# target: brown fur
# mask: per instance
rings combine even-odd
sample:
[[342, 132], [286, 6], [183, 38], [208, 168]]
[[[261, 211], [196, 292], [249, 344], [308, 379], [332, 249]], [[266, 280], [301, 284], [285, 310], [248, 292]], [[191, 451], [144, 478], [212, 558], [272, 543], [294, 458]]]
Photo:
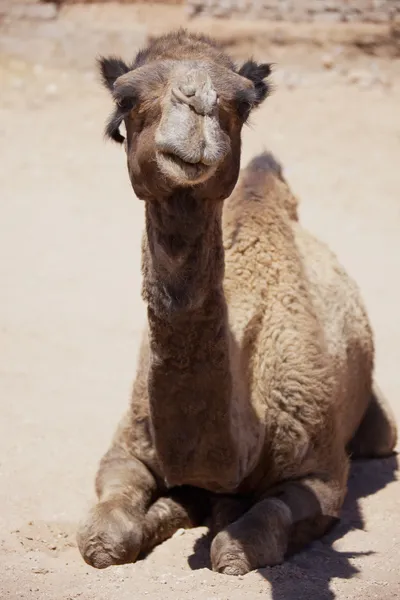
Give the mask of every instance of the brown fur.
[[78, 533], [79, 548], [86, 561], [97, 568], [132, 560], [173, 534], [177, 528], [194, 526], [209, 516], [214, 537], [211, 549], [212, 569], [229, 574], [244, 574], [253, 568], [280, 563], [287, 553], [320, 536], [339, 514], [346, 491], [348, 471], [347, 445], [354, 453], [379, 456], [391, 453], [396, 442], [396, 426], [384, 399], [372, 390], [373, 344], [370, 326], [357, 288], [328, 248], [302, 229], [298, 221], [297, 203], [283, 176], [281, 167], [269, 153], [256, 157], [245, 170], [233, 194], [223, 203], [236, 184], [240, 162], [240, 132], [251, 108], [258, 105], [268, 93], [268, 66], [249, 61], [239, 71], [215, 44], [206, 39], [180, 32], [155, 40], [130, 68], [117, 59], [101, 62], [104, 81], [112, 91], [117, 106], [107, 133], [119, 141], [118, 128], [123, 119], [126, 123], [128, 170], [136, 194], [146, 202], [146, 225], [142, 252], [143, 296], [148, 306], [148, 327], [144, 335], [131, 405], [96, 476], [98, 501]]

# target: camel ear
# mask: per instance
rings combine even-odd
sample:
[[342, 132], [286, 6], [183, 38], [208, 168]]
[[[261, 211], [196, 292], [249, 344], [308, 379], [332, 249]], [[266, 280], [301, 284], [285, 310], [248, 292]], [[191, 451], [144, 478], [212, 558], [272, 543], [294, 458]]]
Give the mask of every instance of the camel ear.
[[116, 57], [111, 56], [107, 58], [103, 57], [98, 58], [98, 62], [99, 68], [103, 83], [108, 90], [112, 92], [114, 83], [118, 77], [127, 73], [130, 69], [122, 60]]
[[[114, 84], [117, 79], [131, 70], [121, 59], [112, 56], [107, 58], [101, 56], [98, 60], [99, 69], [103, 83], [108, 90], [114, 95]], [[131, 109], [133, 105], [133, 100], [129, 99], [121, 99], [117, 100], [116, 99], [117, 106], [108, 121], [106, 126], [105, 133], [106, 137], [110, 138], [118, 143], [122, 144], [125, 139], [119, 129], [126, 115]]]
[[239, 75], [248, 79], [253, 82], [255, 91], [254, 106], [258, 106], [268, 95], [270, 91], [270, 86], [266, 79], [271, 74], [271, 65], [266, 63], [258, 64], [252, 60], [248, 60], [238, 71]]

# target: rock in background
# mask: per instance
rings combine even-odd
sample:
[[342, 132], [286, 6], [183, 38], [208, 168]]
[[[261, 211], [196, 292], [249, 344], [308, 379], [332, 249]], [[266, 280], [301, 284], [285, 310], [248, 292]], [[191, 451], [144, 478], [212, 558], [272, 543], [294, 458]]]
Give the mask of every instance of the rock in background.
[[[141, 0], [145, 4], [163, 3], [168, 4], [186, 4], [190, 16], [203, 15], [225, 18], [236, 16], [248, 18], [263, 18], [276, 21], [316, 22], [357, 22], [384, 23], [400, 19], [400, 0], [394, 0]], [[108, 0], [56, 0], [52, 2], [49, 4], [90, 4], [96, 2], [104, 2]], [[138, 3], [140, 0], [119, 0], [120, 4]], [[26, 0], [32, 4], [36, 0]], [[46, 4], [49, 0], [41, 0]]]
[[379, 23], [390, 22], [400, 17], [400, 1], [395, 0], [266, 0], [186, 0], [189, 13], [193, 16], [202, 14], [209, 16], [224, 18], [235, 16], [239, 16], [247, 18], [263, 18], [275, 21], [313, 22], [362, 22]]

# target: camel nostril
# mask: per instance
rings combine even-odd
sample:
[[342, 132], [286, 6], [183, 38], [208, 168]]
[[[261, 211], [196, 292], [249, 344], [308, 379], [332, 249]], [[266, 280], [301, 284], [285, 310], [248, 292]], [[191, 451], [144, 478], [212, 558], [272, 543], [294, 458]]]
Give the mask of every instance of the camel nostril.
[[196, 88], [194, 84], [192, 83], [183, 83], [179, 85], [180, 92], [181, 91], [185, 97], [193, 97], [196, 93]]
[[191, 98], [195, 95], [194, 91], [193, 94], [187, 94], [183, 92], [180, 88], [176, 87], [175, 87], [171, 89], [172, 95], [176, 100], [189, 105], [191, 104], [191, 102], [190, 98]]
[[203, 116], [212, 114], [218, 101], [218, 95], [208, 74], [202, 70], [195, 70], [187, 73], [185, 77], [177, 81], [171, 91], [173, 100], [189, 106], [198, 114]]
[[189, 105], [199, 115], [203, 116], [211, 114], [218, 102], [218, 97], [215, 91], [216, 90], [198, 91], [192, 94], [184, 94], [181, 89], [174, 87], [171, 91], [173, 97], [181, 103]]

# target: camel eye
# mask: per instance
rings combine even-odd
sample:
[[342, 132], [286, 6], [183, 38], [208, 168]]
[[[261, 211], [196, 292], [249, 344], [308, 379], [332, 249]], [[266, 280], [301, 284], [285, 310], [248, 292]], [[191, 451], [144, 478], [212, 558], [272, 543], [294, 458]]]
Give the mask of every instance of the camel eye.
[[135, 106], [137, 102], [135, 98], [131, 97], [120, 97], [116, 102], [119, 108], [124, 111], [128, 111], [132, 110]]
[[240, 118], [245, 122], [248, 118], [252, 108], [251, 102], [244, 100], [241, 101], [236, 103], [236, 106], [237, 112]]
[[243, 121], [247, 120], [252, 109], [254, 105], [253, 98], [254, 93], [253, 90], [249, 90], [240, 90], [236, 93], [235, 102], [235, 107], [238, 115]]

